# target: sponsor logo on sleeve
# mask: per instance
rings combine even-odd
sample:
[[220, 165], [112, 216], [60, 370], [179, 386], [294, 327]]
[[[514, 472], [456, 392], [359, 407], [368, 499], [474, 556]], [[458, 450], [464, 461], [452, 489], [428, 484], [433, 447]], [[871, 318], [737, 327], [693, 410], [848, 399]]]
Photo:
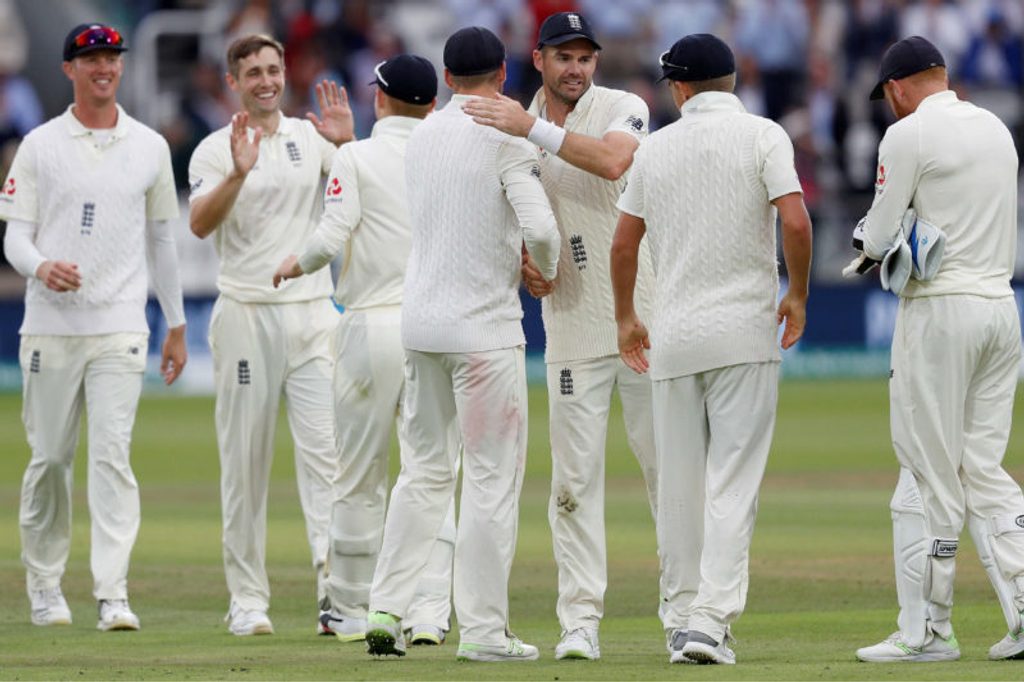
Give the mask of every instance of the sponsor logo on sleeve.
[[643, 119], [635, 115], [630, 115], [626, 120], [626, 124], [636, 132], [642, 132], [644, 125]]
[[203, 184], [203, 178], [198, 178], [195, 182], [191, 184], [189, 188], [190, 194], [194, 194]]
[[13, 198], [16, 192], [16, 181], [14, 177], [9, 177], [0, 190], [0, 201], [7, 203], [13, 203]]
[[340, 203], [342, 200], [342, 194], [343, 188], [340, 180], [336, 177], [331, 177], [325, 189], [325, 203]]
[[886, 179], [886, 169], [884, 165], [880, 164], [878, 170], [875, 186], [876, 195], [880, 193], [884, 190]]

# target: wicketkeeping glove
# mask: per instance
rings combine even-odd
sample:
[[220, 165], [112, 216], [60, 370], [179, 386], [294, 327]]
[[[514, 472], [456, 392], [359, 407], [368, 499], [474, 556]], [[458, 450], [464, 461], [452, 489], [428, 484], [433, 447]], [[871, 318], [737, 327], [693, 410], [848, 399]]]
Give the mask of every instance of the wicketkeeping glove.
[[866, 221], [866, 217], [860, 220], [855, 227], [853, 233], [852, 245], [860, 253], [842, 271], [843, 278], [851, 278], [859, 275], [863, 275], [870, 271], [875, 267], [879, 265], [879, 261], [870, 258], [863, 253], [864, 243], [864, 225]]

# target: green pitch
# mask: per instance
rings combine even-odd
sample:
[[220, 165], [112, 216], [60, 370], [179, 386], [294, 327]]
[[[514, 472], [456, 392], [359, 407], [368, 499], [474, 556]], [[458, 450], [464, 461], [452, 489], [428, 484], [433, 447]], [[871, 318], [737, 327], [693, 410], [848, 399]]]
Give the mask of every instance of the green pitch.
[[[0, 679], [511, 679], [560, 680], [605, 679], [962, 679], [1009, 680], [1024, 678], [1024, 663], [984, 661], [987, 648], [1006, 633], [1002, 617], [969, 541], [961, 545], [954, 622], [965, 658], [959, 663], [875, 666], [855, 662], [854, 648], [878, 641], [895, 629], [896, 608], [887, 503], [897, 474], [889, 443], [886, 385], [882, 382], [783, 382], [779, 418], [753, 543], [748, 608], [736, 627], [738, 666], [728, 668], [669, 666], [656, 610], [658, 596], [654, 534], [636, 465], [626, 448], [618, 410], [609, 432], [607, 495], [609, 580], [599, 662], [555, 662], [551, 653], [560, 633], [554, 611], [556, 579], [546, 518], [549, 463], [544, 389], [532, 388], [528, 476], [523, 491], [519, 544], [510, 587], [512, 624], [518, 635], [542, 648], [539, 663], [457, 664], [453, 642], [438, 648], [413, 650], [402, 660], [371, 661], [361, 646], [313, 635], [316, 615], [314, 578], [295, 488], [290, 444], [284, 420], [280, 422], [277, 459], [270, 493], [267, 562], [271, 578], [274, 636], [239, 639], [228, 634], [222, 622], [228, 600], [221, 567], [217, 453], [213, 429], [212, 398], [146, 398], [139, 410], [132, 458], [142, 491], [143, 519], [130, 576], [132, 604], [144, 628], [136, 633], [98, 633], [89, 572], [84, 448], [77, 461], [73, 552], [63, 586], [75, 617], [72, 627], [43, 629], [29, 625], [17, 526], [19, 483], [28, 456], [15, 395], [0, 398]], [[1024, 473], [1024, 429], [1017, 426], [1006, 462], [1019, 481]], [[1024, 401], [1018, 399], [1018, 417], [1024, 416]]]

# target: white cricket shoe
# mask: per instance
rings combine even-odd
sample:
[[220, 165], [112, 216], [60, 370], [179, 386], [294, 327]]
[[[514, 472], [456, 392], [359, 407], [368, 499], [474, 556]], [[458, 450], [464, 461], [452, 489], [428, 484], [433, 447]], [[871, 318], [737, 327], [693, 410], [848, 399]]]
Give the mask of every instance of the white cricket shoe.
[[444, 629], [430, 624], [418, 624], [406, 629], [405, 636], [407, 644], [415, 646], [422, 645], [431, 646], [435, 646], [443, 644], [446, 638], [446, 633]]
[[38, 590], [29, 590], [31, 609], [31, 622], [36, 626], [68, 625], [72, 623], [70, 610], [59, 586], [53, 588]]
[[988, 656], [988, 660], [1016, 660], [1024, 658], [1024, 629], [1014, 633], [1009, 633], [1001, 640], [994, 645], [989, 649]]
[[596, 660], [600, 659], [600, 652], [598, 636], [598, 629], [594, 627], [582, 627], [563, 633], [560, 641], [555, 648], [555, 659]]
[[400, 619], [386, 612], [375, 611], [368, 614], [365, 637], [368, 654], [376, 656], [394, 655], [400, 657], [406, 655], [406, 646]]
[[670, 663], [674, 664], [679, 663], [690, 664], [697, 662], [688, 658], [683, 654], [683, 650], [688, 640], [689, 632], [681, 629], [677, 629], [672, 632], [668, 642], [668, 648], [670, 655]]
[[270, 635], [274, 632], [272, 624], [265, 610], [255, 609], [245, 609], [233, 603], [225, 619], [228, 624], [228, 628], [231, 633], [237, 636]]
[[681, 656], [692, 662], [700, 664], [720, 664], [731, 665], [736, 663], [735, 653], [727, 645], [728, 634], [720, 643], [700, 631], [690, 630], [687, 635], [687, 640], [681, 651]]
[[332, 610], [320, 612], [318, 627], [318, 634], [336, 636], [341, 642], [355, 642], [364, 640], [366, 631], [367, 623], [366, 619], [345, 617]]
[[537, 647], [522, 642], [518, 637], [507, 637], [505, 646], [497, 645], [486, 645], [461, 642], [457, 654], [457, 660], [464, 661], [489, 662], [516, 661], [530, 661], [539, 659], [539, 652]]
[[99, 618], [97, 624], [97, 629], [103, 631], [131, 631], [140, 629], [140, 622], [137, 616], [132, 612], [126, 599], [100, 600], [98, 604]]
[[958, 660], [960, 656], [959, 644], [952, 633], [948, 639], [930, 631], [930, 633], [924, 644], [920, 647], [909, 646], [904, 640], [901, 632], [897, 631], [885, 640], [875, 645], [858, 649], [856, 655], [860, 661], [875, 663], [898, 662], [933, 662]]

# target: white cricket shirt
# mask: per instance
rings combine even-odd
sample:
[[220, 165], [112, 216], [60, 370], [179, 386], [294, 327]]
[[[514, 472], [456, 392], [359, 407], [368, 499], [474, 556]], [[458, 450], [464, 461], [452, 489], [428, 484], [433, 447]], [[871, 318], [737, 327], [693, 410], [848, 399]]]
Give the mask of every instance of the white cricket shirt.
[[515, 347], [525, 344], [519, 295], [522, 244], [527, 247], [546, 279], [556, 276], [560, 234], [540, 180], [537, 154], [531, 143], [476, 123], [461, 110], [468, 97], [455, 94], [447, 106], [431, 115], [410, 135], [406, 153], [406, 183], [413, 239], [404, 288], [402, 308], [402, 335], [405, 348], [427, 352], [469, 353]]
[[[556, 217], [561, 237], [558, 278], [553, 292], [541, 300], [546, 337], [545, 359], [548, 363], [581, 360], [618, 354], [617, 329], [614, 317], [614, 301], [610, 277], [610, 249], [618, 217], [616, 202], [626, 184], [626, 175], [616, 181], [608, 180], [579, 168], [540, 148], [541, 178]], [[592, 85], [580, 98], [565, 120], [564, 130], [600, 139], [610, 132], [621, 132], [642, 141], [648, 132], [649, 114], [647, 106], [640, 97], [623, 91]], [[638, 313], [648, 320], [654, 290], [654, 275], [646, 238], [641, 245], [635, 297]], [[546, 118], [546, 101], [542, 87], [530, 105], [530, 113]]]
[[[221, 263], [217, 282], [220, 293], [241, 302], [270, 303], [306, 301], [331, 295], [330, 271], [323, 270], [310, 276], [287, 281], [277, 290], [272, 285], [273, 275], [284, 256], [300, 252], [315, 228], [320, 214], [320, 180], [329, 170], [336, 147], [320, 135], [310, 122], [281, 115], [276, 133], [261, 137], [258, 161], [247, 176], [230, 212], [212, 235]], [[193, 152], [189, 169], [192, 202], [214, 189], [233, 169], [229, 124], [207, 136]], [[250, 140], [255, 131], [249, 129]]]
[[908, 207], [947, 234], [947, 240], [942, 262], [935, 278], [926, 282], [911, 278], [901, 295], [908, 298], [937, 295], [970, 294], [987, 297], [1010, 296], [1017, 241], [1017, 157], [1011, 135], [1004, 124], [993, 114], [968, 102], [959, 100], [953, 91], [946, 90], [923, 99], [916, 111], [891, 125], [880, 143], [876, 194], [865, 223], [865, 253], [878, 260], [895, 240], [902, 216]]
[[676, 378], [734, 364], [779, 361], [776, 314], [778, 279], [776, 256], [776, 210], [769, 201], [801, 190], [794, 166], [792, 143], [778, 123], [747, 113], [735, 95], [723, 92], [702, 92], [691, 98], [681, 108], [681, 119], [648, 136], [636, 154], [628, 186], [617, 204], [621, 210], [645, 220], [656, 276], [655, 310], [649, 330], [652, 347], [649, 355], [653, 380]]
[[[34, 245], [43, 258], [77, 263], [83, 282], [77, 291], [60, 293], [49, 290], [41, 280], [28, 276], [22, 334], [61, 335], [91, 335], [150, 331], [144, 314], [147, 296], [146, 221], [166, 221], [178, 216], [178, 206], [168, 145], [162, 136], [130, 117], [119, 105], [115, 128], [97, 133], [85, 127], [72, 113], [73, 104], [64, 113], [31, 131], [19, 148], [0, 195], [0, 218], [36, 224]], [[182, 323], [169, 313], [169, 323]]]
[[370, 138], [343, 145], [335, 155], [324, 193], [324, 212], [314, 233], [308, 240], [298, 260], [304, 272], [312, 273], [325, 266], [344, 248], [344, 255], [334, 298], [348, 310], [401, 304], [405, 271], [411, 244], [411, 232], [404, 173], [406, 143], [413, 129], [423, 121], [418, 118], [390, 115], [375, 122]]

